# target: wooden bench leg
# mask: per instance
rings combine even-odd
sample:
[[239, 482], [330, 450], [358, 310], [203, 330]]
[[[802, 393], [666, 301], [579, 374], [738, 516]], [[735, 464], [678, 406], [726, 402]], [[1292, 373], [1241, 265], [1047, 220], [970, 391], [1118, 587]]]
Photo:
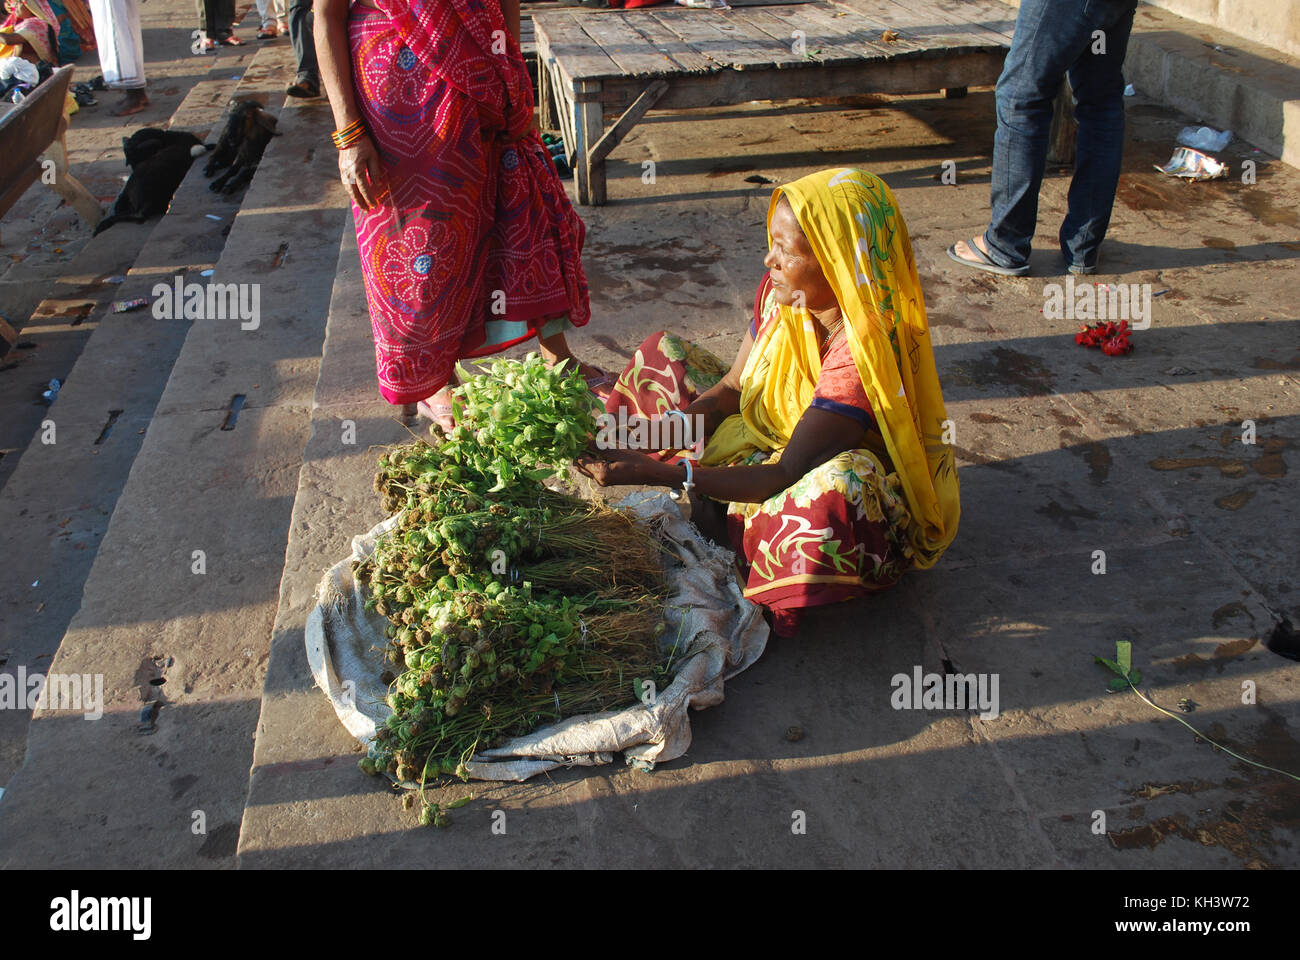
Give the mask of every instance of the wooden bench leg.
[[592, 160], [591, 149], [600, 139], [604, 129], [603, 105], [599, 98], [602, 87], [601, 81], [579, 80], [577, 84], [575, 111], [576, 140], [574, 144], [579, 204], [602, 206], [606, 201], [606, 188], [604, 159]]
[[90, 193], [69, 171], [66, 150], [66, 144], [63, 137], [59, 137], [50, 144], [46, 151], [49, 159], [54, 162], [55, 176], [50, 186], [93, 227], [97, 226], [104, 216], [104, 212], [98, 201]]
[[542, 130], [555, 130], [560, 128], [557, 109], [552, 90], [552, 80], [551, 71], [554, 65], [545, 62], [539, 54], [538, 63], [538, 91], [539, 125]]

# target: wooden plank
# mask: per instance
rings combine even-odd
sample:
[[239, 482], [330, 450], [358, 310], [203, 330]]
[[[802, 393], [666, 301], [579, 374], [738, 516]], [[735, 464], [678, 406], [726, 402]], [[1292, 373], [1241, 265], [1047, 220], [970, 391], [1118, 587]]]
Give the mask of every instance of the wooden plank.
[[708, 10], [666, 9], [651, 8], [646, 10], [647, 15], [678, 35], [689, 47], [723, 67], [729, 67], [739, 70], [772, 67], [777, 60], [784, 60], [789, 54], [789, 48], [778, 48], [770, 38], [760, 42], [738, 35], [734, 30], [724, 31], [721, 26], [721, 16], [718, 11]]
[[794, 52], [792, 40], [779, 39], [772, 37], [753, 22], [756, 12], [749, 10], [737, 10], [723, 11], [718, 11], [719, 27], [723, 32], [733, 34], [738, 41], [752, 46], [756, 50], [767, 49], [773, 52], [773, 64], [779, 69], [802, 68], [816, 65], [816, 61]]
[[599, 101], [601, 81], [580, 80], [577, 93], [583, 96], [576, 106], [577, 137], [574, 146], [577, 162], [576, 169], [579, 204], [602, 205], [606, 202], [606, 179], [604, 159], [592, 160], [591, 151], [601, 138], [603, 127], [603, 106]]
[[605, 54], [618, 65], [625, 75], [637, 77], [660, 77], [673, 74], [676, 66], [671, 58], [657, 50], [654, 45], [628, 23], [620, 12], [585, 18], [583, 28], [600, 46]]
[[533, 15], [533, 20], [537, 38], [539, 57], [546, 55], [554, 57], [566, 86], [576, 90], [576, 82], [587, 78], [619, 77], [624, 74], [620, 67], [607, 56], [594, 39], [584, 31], [581, 22], [584, 18], [562, 10], [551, 13]]
[[965, 15], [958, 10], [968, 5], [964, 3], [954, 3], [949, 0], [887, 0], [895, 6], [901, 6], [912, 16], [923, 17], [931, 21], [936, 25], [949, 24], [964, 34], [982, 38], [1005, 49], [1009, 48], [1010, 38], [1001, 33], [991, 30], [980, 22], [976, 11], [970, 7]]
[[1004, 48], [1001, 40], [973, 26], [962, 27], [949, 23], [934, 12], [926, 12], [923, 0], [885, 0], [866, 9], [859, 9], [837, 4], [863, 20], [873, 29], [882, 31], [889, 30], [902, 34], [902, 39], [924, 47], [928, 56], [945, 56], [951, 53], [961, 53]]
[[602, 162], [668, 89], [669, 85], [666, 80], [658, 79], [649, 86], [588, 152], [589, 161]]
[[721, 69], [719, 65], [694, 49], [673, 30], [665, 26], [653, 17], [649, 10], [638, 9], [626, 12], [624, 22], [644, 37], [660, 53], [670, 58], [677, 65], [676, 74], [711, 74]]
[[929, 0], [931, 7], [954, 23], [972, 23], [1003, 38], [1008, 46], [1013, 36], [1017, 9], [999, 0]]
[[[855, 64], [829, 64], [810, 70], [724, 70], [710, 76], [685, 76], [674, 79], [670, 88], [655, 106], [659, 110], [730, 106], [751, 101], [845, 96], [869, 93], [900, 94], [930, 93], [964, 85], [977, 86], [994, 84], [1001, 71], [1002, 59], [1000, 52], [983, 50], [942, 57], [908, 57], [888, 61], [880, 60], [862, 61]], [[603, 98], [607, 109], [624, 110], [641, 93], [643, 81], [605, 81]]]
[[[878, 39], [881, 31], [873, 29], [870, 23], [845, 9], [843, 17], [838, 17], [833, 9], [823, 5], [811, 5], [803, 8], [765, 10], [765, 15], [786, 23], [791, 31], [798, 29], [803, 30], [808, 38], [809, 51], [820, 49], [828, 53], [827, 62], [839, 62], [846, 53], [854, 59], [891, 58], [922, 53], [925, 48], [915, 42], [904, 40], [885, 42]], [[815, 36], [818, 43], [812, 42]]]

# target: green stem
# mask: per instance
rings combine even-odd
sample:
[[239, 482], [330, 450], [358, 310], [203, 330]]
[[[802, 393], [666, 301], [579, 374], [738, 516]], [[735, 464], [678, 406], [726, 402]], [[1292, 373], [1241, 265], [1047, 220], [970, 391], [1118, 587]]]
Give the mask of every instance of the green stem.
[[1145, 702], [1155, 709], [1181, 723], [1199, 737], [1218, 749], [1241, 761], [1262, 769], [1280, 774], [1300, 783], [1300, 776], [1267, 765], [1243, 756], [1218, 743], [1208, 736], [1195, 728], [1181, 717], [1155, 703], [1144, 694], [1126, 677], [1129, 687]]

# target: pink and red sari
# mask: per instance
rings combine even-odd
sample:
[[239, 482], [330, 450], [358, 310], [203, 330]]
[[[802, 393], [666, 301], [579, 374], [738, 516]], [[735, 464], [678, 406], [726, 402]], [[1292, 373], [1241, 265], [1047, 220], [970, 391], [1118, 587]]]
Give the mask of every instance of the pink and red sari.
[[414, 403], [431, 396], [448, 382], [458, 359], [494, 353], [530, 338], [585, 324], [589, 318], [588, 288], [580, 260], [585, 231], [532, 124], [533, 98], [526, 64], [495, 0], [377, 0], [381, 10], [353, 4], [349, 26], [354, 84], [364, 121], [381, 157], [392, 196], [370, 212], [353, 209], [375, 344], [380, 393], [392, 404]]

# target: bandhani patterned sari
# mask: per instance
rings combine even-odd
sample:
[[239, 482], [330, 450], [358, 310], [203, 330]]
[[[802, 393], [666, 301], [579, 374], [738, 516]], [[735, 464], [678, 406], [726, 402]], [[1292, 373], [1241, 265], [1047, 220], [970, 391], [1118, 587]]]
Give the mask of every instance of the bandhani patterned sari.
[[379, 151], [392, 196], [368, 213], [353, 207], [375, 346], [380, 392], [391, 404], [413, 403], [432, 395], [447, 383], [458, 359], [493, 353], [534, 336], [545, 336], [589, 320], [588, 289], [580, 258], [585, 231], [532, 124], [533, 98], [525, 63], [495, 0], [377, 0], [381, 10], [353, 4], [349, 26], [354, 84], [366, 126]]
[[[807, 311], [778, 304], [772, 291], [761, 287], [755, 308], [754, 343], [741, 378], [740, 413], [728, 418], [708, 440], [701, 461], [707, 467], [777, 461], [810, 405], [849, 415], [865, 424], [862, 444], [813, 469], [790, 487], [761, 503], [728, 504], [728, 530], [746, 576], [745, 596], [774, 610], [778, 632], [791, 633], [803, 608], [864, 596], [893, 585], [908, 567], [931, 567], [954, 538], [960, 513], [958, 481], [951, 447], [941, 441], [945, 416], [910, 240], [891, 191], [881, 180], [863, 171], [838, 169], [807, 176], [774, 192], [768, 218], [783, 195], [789, 202], [845, 315], [844, 335], [823, 355]], [[653, 417], [689, 404], [725, 372], [726, 366], [694, 346], [659, 333], [641, 345], [607, 405]]]

